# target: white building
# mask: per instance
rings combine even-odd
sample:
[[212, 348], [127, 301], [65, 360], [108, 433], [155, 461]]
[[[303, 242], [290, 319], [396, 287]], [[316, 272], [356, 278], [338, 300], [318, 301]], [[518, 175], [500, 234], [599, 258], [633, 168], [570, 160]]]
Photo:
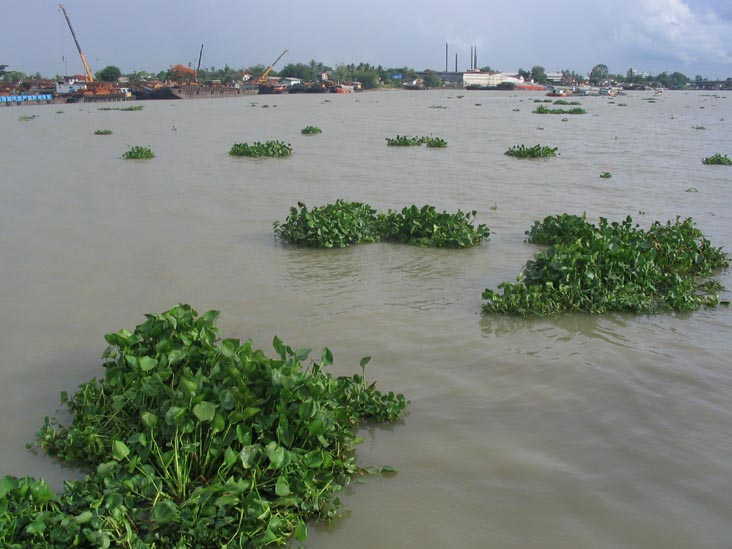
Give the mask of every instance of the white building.
[[74, 93], [81, 90], [86, 90], [87, 86], [86, 81], [78, 80], [74, 78], [69, 78], [61, 82], [56, 82], [56, 93], [60, 95], [66, 95]]

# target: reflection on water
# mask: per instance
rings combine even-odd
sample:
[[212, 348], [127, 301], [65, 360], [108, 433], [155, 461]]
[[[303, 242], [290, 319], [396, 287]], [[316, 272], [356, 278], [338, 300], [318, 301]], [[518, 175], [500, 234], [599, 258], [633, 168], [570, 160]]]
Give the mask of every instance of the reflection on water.
[[[0, 186], [0, 408], [0, 473], [44, 475], [57, 487], [70, 473], [43, 456], [28, 455], [24, 446], [58, 405], [58, 395], [99, 374], [104, 333], [136, 326], [145, 314], [187, 301], [200, 311], [219, 308], [225, 337], [252, 338], [258, 348], [268, 349], [275, 333], [293, 347], [332, 348], [336, 357], [334, 375], [359, 374], [358, 359], [373, 356], [365, 375], [382, 389], [402, 392], [412, 401], [406, 419], [389, 428], [366, 426], [357, 458], [360, 465], [391, 465], [399, 471], [393, 478], [365, 477], [341, 495], [351, 512], [333, 525], [312, 526], [308, 548], [420, 547], [425, 548], [524, 547], [565, 548], [730, 547], [732, 496], [724, 488], [732, 474], [732, 371], [729, 367], [730, 307], [722, 307], [681, 315], [567, 315], [546, 320], [480, 316], [481, 292], [514, 278], [538, 247], [523, 242], [533, 221], [562, 212], [619, 220], [630, 214], [642, 226], [690, 215], [713, 243], [729, 249], [732, 236], [729, 172], [702, 165], [699, 159], [729, 147], [732, 97], [668, 92], [651, 105], [641, 92], [623, 97], [624, 108], [599, 97], [581, 99], [590, 114], [569, 120], [532, 114], [534, 94], [430, 91], [322, 97], [278, 97], [276, 109], [249, 108], [249, 100], [229, 99], [151, 103], [132, 117], [85, 107], [54, 117], [46, 106], [24, 107], [24, 113], [41, 115], [29, 123], [17, 123], [18, 109], [0, 109], [0, 154], [4, 165]], [[477, 221], [491, 227], [491, 240], [472, 250], [435, 250], [381, 243], [327, 251], [293, 248], [273, 241], [271, 226], [299, 201], [318, 206], [340, 198], [367, 202], [379, 210], [431, 203], [440, 211], [478, 210]], [[293, 157], [272, 162], [228, 158], [231, 143], [284, 138], [293, 144]], [[439, 135], [450, 143], [444, 150], [386, 148], [383, 138], [397, 134]], [[536, 163], [504, 156], [509, 146], [539, 142], [559, 148], [559, 157]], [[158, 155], [148, 163], [127, 163], [118, 158], [132, 141], [149, 145]], [[324, 132], [315, 139], [300, 136], [300, 129], [316, 120]], [[100, 140], [92, 130], [107, 126], [115, 133]], [[732, 286], [732, 271], [719, 274], [724, 285]]]

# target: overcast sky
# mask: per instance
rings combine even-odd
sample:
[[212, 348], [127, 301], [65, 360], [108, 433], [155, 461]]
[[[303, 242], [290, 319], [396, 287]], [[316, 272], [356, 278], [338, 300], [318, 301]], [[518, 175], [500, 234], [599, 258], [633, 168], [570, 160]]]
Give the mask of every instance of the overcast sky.
[[[136, 70], [157, 72], [176, 64], [197, 63], [199, 50], [204, 43], [202, 66], [220, 68], [227, 64], [236, 69], [259, 64], [270, 65], [285, 48], [290, 51], [275, 68], [312, 59], [331, 65], [366, 62], [387, 67], [407, 66], [417, 69], [445, 69], [445, 43], [449, 44], [449, 69], [453, 71], [457, 54], [459, 71], [469, 68], [470, 46], [477, 46], [478, 65], [509, 72], [541, 64], [548, 72], [566, 69], [587, 74], [595, 64], [606, 63], [611, 73], [625, 74], [629, 68], [651, 73], [680, 71], [692, 78], [698, 74], [710, 78], [732, 77], [732, 0], [409, 0], [276, 0], [271, 2], [243, 0], [66, 0], [65, 6], [92, 71], [114, 64], [126, 73]], [[0, 64], [7, 64], [9, 69], [49, 76], [84, 72], [73, 41], [57, 2], [46, 0], [0, 0]]]

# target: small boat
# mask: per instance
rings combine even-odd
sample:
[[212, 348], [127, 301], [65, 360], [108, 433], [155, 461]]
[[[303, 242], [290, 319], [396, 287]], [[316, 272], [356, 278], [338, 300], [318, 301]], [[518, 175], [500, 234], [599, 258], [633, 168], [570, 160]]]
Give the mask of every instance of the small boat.
[[555, 89], [550, 90], [546, 95], [550, 97], [566, 97], [568, 94], [566, 90], [564, 89], [559, 89], [555, 88]]

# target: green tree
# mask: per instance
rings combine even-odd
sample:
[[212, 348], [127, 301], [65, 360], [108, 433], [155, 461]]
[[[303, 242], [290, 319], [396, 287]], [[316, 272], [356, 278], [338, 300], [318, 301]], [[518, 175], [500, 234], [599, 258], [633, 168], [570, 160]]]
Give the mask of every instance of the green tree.
[[[430, 88], [443, 87], [443, 81], [438, 77], [436, 73], [430, 71], [425, 73], [423, 80], [424, 81], [424, 85]], [[491, 72], [489, 71], [483, 71], [486, 72]]]
[[523, 69], [519, 67], [517, 74], [519, 77], [524, 79], [525, 80], [530, 80], [531, 78], [531, 72]]
[[259, 78], [263, 74], [266, 69], [265, 65], [260, 64], [258, 64], [248, 68], [248, 71], [252, 78]]
[[2, 77], [5, 75], [7, 71], [5, 70], [8, 66], [9, 65], [0, 64], [0, 77]]
[[609, 73], [607, 65], [603, 64], [598, 64], [592, 68], [590, 73], [589, 78], [591, 84], [600, 85], [607, 81]]
[[121, 75], [121, 71], [118, 67], [114, 66], [108, 66], [95, 73], [95, 79], [106, 82], [116, 82]]
[[287, 77], [298, 78], [304, 81], [311, 82], [316, 81], [316, 72], [312, 65], [300, 63], [289, 63], [284, 66], [280, 72], [280, 76]]
[[489, 66], [485, 66], [478, 69], [482, 72], [492, 73], [499, 72], [499, 71], [494, 70]]
[[25, 73], [18, 71], [6, 71], [2, 79], [6, 82], [13, 83], [17, 83], [23, 81], [28, 77]]
[[531, 73], [531, 79], [535, 82], [541, 84], [546, 84], [548, 81], [545, 70], [542, 66], [537, 65], [532, 68]]

